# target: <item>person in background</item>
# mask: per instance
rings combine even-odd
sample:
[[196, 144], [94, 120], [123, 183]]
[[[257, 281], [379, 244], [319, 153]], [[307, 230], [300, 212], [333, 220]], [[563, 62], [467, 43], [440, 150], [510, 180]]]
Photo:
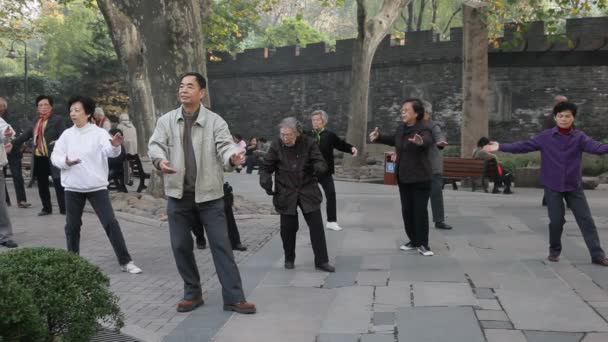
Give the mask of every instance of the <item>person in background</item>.
[[123, 144], [126, 154], [133, 156], [138, 154], [137, 130], [134, 125], [130, 120], [129, 114], [125, 113], [119, 115], [119, 123], [116, 127], [123, 132], [124, 141]]
[[73, 96], [68, 102], [70, 113], [70, 117], [74, 125], [65, 131], [57, 141], [51, 156], [52, 163], [61, 169], [61, 181], [65, 189], [66, 219], [65, 232], [68, 251], [79, 254], [83, 209], [88, 200], [99, 219], [109, 239], [122, 271], [137, 275], [143, 271], [134, 264], [129, 253], [119, 224], [115, 217], [108, 191], [108, 158], [119, 157], [123, 138], [119, 132], [112, 137], [107, 131], [92, 124], [95, 105], [94, 99], [83, 96]]
[[64, 189], [61, 184], [59, 169], [52, 165], [50, 159], [56, 141], [64, 131], [65, 127], [63, 118], [53, 113], [53, 98], [46, 95], [41, 95], [36, 98], [36, 104], [39, 116], [33, 123], [32, 127], [26, 131], [12, 142], [14, 146], [19, 146], [30, 139], [32, 139], [34, 144], [33, 173], [35, 175], [39, 194], [43, 207], [38, 216], [52, 215], [51, 195], [50, 197], [49, 184], [48, 176], [52, 177], [60, 213], [64, 215], [66, 211], [65, 206]]
[[604, 251], [601, 246], [596, 226], [589, 208], [582, 184], [582, 156], [583, 152], [599, 155], [608, 154], [608, 145], [593, 140], [582, 131], [575, 128], [574, 124], [578, 109], [574, 103], [566, 102], [560, 102], [554, 107], [553, 112], [556, 126], [537, 135], [529, 140], [505, 144], [492, 142], [484, 147], [484, 151], [489, 152], [501, 151], [511, 153], [525, 153], [535, 151], [540, 151], [541, 157], [541, 182], [543, 183], [549, 219], [549, 254], [547, 259], [552, 262], [558, 262], [562, 251], [561, 238], [565, 222], [565, 211], [564, 200], [569, 204], [591, 256], [592, 263], [608, 267], [608, 260]]
[[251, 137], [249, 141], [249, 143], [246, 147], [246, 154], [245, 152], [246, 160], [245, 164], [246, 166], [246, 172], [247, 174], [251, 174], [253, 170], [254, 167], [257, 166], [257, 158], [255, 154], [255, 152], [258, 148], [258, 142], [256, 137]]
[[445, 223], [445, 218], [443, 194], [443, 157], [441, 151], [444, 147], [448, 145], [447, 140], [439, 124], [431, 119], [432, 108], [430, 103], [424, 101], [425, 111], [424, 120], [431, 131], [432, 135], [432, 143], [429, 147], [429, 155], [432, 171], [432, 176], [430, 198], [434, 224], [437, 229], [449, 230], [453, 227]]
[[[240, 134], [234, 134], [233, 137], [234, 142], [241, 148], [244, 150], [245, 150], [247, 145], [246, 143]], [[238, 173], [240, 173], [242, 169], [242, 165], [236, 165], [235, 167], [235, 171]]]
[[[472, 157], [479, 160], [496, 160], [495, 164], [490, 165], [496, 165], [497, 169], [493, 172], [496, 176], [493, 180], [493, 188], [492, 193], [496, 194], [500, 193], [499, 189], [500, 185], [504, 185], [503, 194], [512, 194], [511, 188], [512, 178], [512, 174], [505, 174], [497, 159], [495, 155], [484, 150], [484, 147], [490, 143], [490, 140], [486, 137], [481, 137], [477, 143], [477, 147], [474, 149]], [[486, 188], [486, 184], [483, 184], [484, 188]]]
[[328, 114], [322, 110], [314, 110], [311, 115], [312, 126], [313, 126], [312, 136], [317, 144], [322, 155], [328, 166], [327, 172], [318, 176], [318, 182], [323, 189], [325, 195], [326, 203], [327, 221], [326, 228], [331, 230], [338, 231], [342, 230], [337, 221], [337, 209], [335, 185], [333, 179], [333, 175], [335, 171], [334, 153], [334, 149], [356, 156], [358, 152], [356, 148], [339, 137], [333, 132], [325, 128], [328, 122]]
[[[280, 138], [272, 142], [271, 146], [264, 160], [264, 164], [260, 166], [260, 186], [265, 190], [267, 194], [273, 196], [273, 203], [280, 216], [280, 233], [284, 250], [284, 268], [289, 269], [294, 269], [295, 263], [296, 234], [299, 228], [297, 207], [299, 207], [309, 227], [310, 238], [314, 254], [315, 268], [326, 272], [335, 272], [335, 269], [329, 262], [322, 216], [320, 206], [323, 198], [317, 182], [317, 176], [327, 172], [327, 164], [320, 152], [317, 143], [310, 137], [303, 135], [300, 123], [293, 116], [282, 120], [279, 126], [280, 130]], [[273, 188], [273, 173], [274, 175], [274, 191]]]
[[[23, 155], [22, 150], [22, 146], [17, 146], [13, 145], [11, 151], [7, 156], [8, 164], [14, 184], [17, 201], [17, 206], [20, 208], [28, 208], [32, 205], [27, 202], [27, 198], [25, 190], [25, 185], [22, 170], [22, 161]], [[6, 99], [0, 96], [0, 118], [4, 119], [12, 128], [15, 132], [14, 138], [22, 133], [17, 127], [16, 123], [9, 114], [8, 107], [8, 103]]]
[[[110, 180], [114, 180], [118, 191], [128, 193], [126, 186], [125, 176], [126, 176], [125, 172], [129, 169], [125, 167], [126, 163], [126, 150], [124, 146], [124, 139], [123, 144], [119, 145], [121, 150], [119, 155], [115, 157], [109, 157], [108, 160], [109, 173], [108, 178]], [[124, 137], [122, 130], [116, 128], [112, 128], [108, 133], [112, 136], [119, 134]]]
[[101, 107], [97, 107], [94, 112], [94, 116], [95, 124], [99, 127], [104, 129], [109, 132], [110, 129], [112, 128], [110, 120], [106, 117], [104, 112], [102, 108]]
[[410, 240], [399, 248], [404, 251], [417, 249], [419, 253], [425, 256], [434, 256], [429, 244], [429, 221], [427, 208], [431, 190], [432, 170], [428, 154], [429, 147], [432, 143], [432, 134], [430, 128], [423, 122], [424, 114], [424, 105], [420, 99], [406, 99], [401, 106], [401, 117], [403, 122], [393, 135], [381, 135], [377, 127], [370, 133], [369, 138], [372, 143], [380, 143], [391, 146], [395, 146], [396, 158], [396, 167], [395, 172], [399, 189], [403, 218], [406, 234]]

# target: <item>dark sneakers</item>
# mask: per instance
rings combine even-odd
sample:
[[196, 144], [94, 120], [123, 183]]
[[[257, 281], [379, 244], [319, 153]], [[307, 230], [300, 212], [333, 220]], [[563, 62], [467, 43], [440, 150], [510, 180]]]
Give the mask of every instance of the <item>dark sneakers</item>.
[[224, 304], [224, 308], [223, 306], [224, 311], [231, 311], [242, 314], [253, 314], [257, 312], [255, 304], [251, 303], [249, 303], [245, 301], [245, 302], [236, 303], [230, 304]]
[[435, 223], [435, 227], [436, 229], [451, 230], [452, 228], [453, 227], [449, 225], [444, 222], [437, 222]]
[[606, 258], [600, 258], [602, 259], [598, 259], [592, 260], [592, 263], [595, 264], [602, 266], [608, 266], [608, 259]]
[[285, 269], [294, 269], [295, 267], [294, 262], [288, 261], [287, 260], [284, 264]]
[[39, 215], [37, 216], [43, 216], [52, 215], [52, 212], [47, 211], [43, 210], [37, 214]]
[[180, 312], [189, 312], [195, 309], [200, 306], [204, 305], [204, 301], [203, 301], [202, 297], [195, 297], [197, 298], [189, 299], [184, 299], [180, 301], [177, 305], [177, 311]]
[[240, 243], [232, 247], [233, 250], [242, 251], [247, 251], [247, 247], [243, 245]]
[[0, 242], [0, 246], [1, 245], [7, 248], [17, 248], [18, 246], [18, 244], [13, 240], [9, 239], [2, 242]]
[[559, 254], [550, 253], [548, 257], [547, 256], [547, 260], [553, 262], [558, 262], [559, 260], [559, 256], [560, 258]]
[[328, 263], [322, 263], [324, 264], [314, 266], [318, 270], [319, 270], [331, 273], [335, 272], [335, 268], [331, 265]]

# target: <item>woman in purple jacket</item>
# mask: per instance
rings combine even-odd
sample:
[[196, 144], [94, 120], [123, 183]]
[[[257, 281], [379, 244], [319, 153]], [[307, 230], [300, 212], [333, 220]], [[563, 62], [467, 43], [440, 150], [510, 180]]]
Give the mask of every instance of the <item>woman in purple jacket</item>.
[[548, 261], [558, 262], [562, 250], [561, 237], [565, 220], [564, 198], [572, 211], [591, 255], [592, 263], [608, 267], [608, 260], [601, 246], [596, 227], [583, 191], [581, 161], [583, 152], [601, 155], [608, 153], [608, 144], [603, 144], [592, 139], [583, 132], [574, 128], [573, 124], [577, 113], [577, 107], [574, 103], [562, 102], [554, 106], [553, 113], [557, 126], [542, 132], [528, 141], [524, 141], [507, 144], [492, 142], [483, 148], [487, 152], [502, 151], [512, 153], [523, 153], [540, 150], [541, 154], [541, 181], [544, 186], [549, 218], [549, 235], [550, 243]]

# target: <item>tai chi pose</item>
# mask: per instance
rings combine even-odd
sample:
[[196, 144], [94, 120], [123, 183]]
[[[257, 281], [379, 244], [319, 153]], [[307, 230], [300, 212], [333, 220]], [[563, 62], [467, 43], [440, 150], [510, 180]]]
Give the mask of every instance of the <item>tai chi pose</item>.
[[542, 132], [530, 140], [506, 144], [492, 142], [484, 147], [485, 152], [500, 151], [514, 153], [523, 153], [540, 150], [541, 156], [541, 181], [545, 188], [544, 192], [549, 216], [549, 261], [558, 262], [562, 250], [561, 237], [565, 220], [565, 214], [564, 199], [570, 207], [583, 236], [585, 242], [590, 253], [592, 263], [608, 267], [608, 260], [600, 244], [599, 236], [582, 187], [582, 174], [581, 161], [583, 152], [601, 155], [608, 153], [608, 145], [595, 141], [573, 126], [577, 113], [577, 107], [574, 103], [566, 102], [560, 102], [553, 108], [553, 113], [557, 126]]
[[76, 96], [69, 99], [70, 117], [74, 125], [63, 133], [56, 142], [51, 158], [52, 163], [61, 170], [61, 181], [65, 190], [66, 212], [66, 223], [65, 230], [68, 250], [78, 254], [80, 249], [80, 235], [83, 210], [87, 199], [100, 220], [114, 250], [123, 271], [131, 273], [141, 273], [141, 269], [134, 264], [128, 252], [124, 238], [119, 224], [115, 217], [107, 188], [109, 171], [108, 158], [117, 157], [121, 152], [121, 146], [123, 138], [119, 133], [111, 137], [108, 132], [94, 124], [93, 114], [95, 109], [95, 103], [90, 97]]
[[311, 118], [313, 129], [313, 136], [319, 147], [321, 153], [327, 164], [328, 169], [326, 173], [318, 176], [318, 181], [322, 188], [325, 194], [326, 203], [327, 221], [326, 229], [338, 231], [342, 230], [337, 221], [336, 194], [333, 175], [335, 171], [334, 164], [334, 158], [333, 153], [335, 149], [345, 153], [349, 153], [356, 157], [358, 151], [356, 148], [338, 137], [335, 133], [326, 129], [328, 120], [328, 116], [326, 112], [322, 110], [316, 110], [311, 114]]
[[[284, 265], [286, 269], [293, 269], [295, 260], [296, 236], [299, 227], [297, 207], [300, 208], [309, 227], [310, 237], [313, 250], [316, 268], [328, 272], [335, 272], [334, 267], [329, 264], [326, 242], [320, 205], [322, 201], [322, 195], [315, 176], [326, 173], [327, 165], [313, 139], [302, 134], [300, 123], [292, 117], [283, 120], [280, 125], [280, 138], [272, 142], [269, 150], [264, 159], [264, 163], [260, 167], [260, 184], [268, 194], [273, 196], [273, 203], [280, 216], [280, 230], [285, 256], [285, 261]], [[274, 191], [273, 188], [273, 173], [274, 175]]]
[[422, 121], [424, 117], [424, 107], [420, 99], [409, 99], [402, 102], [401, 113], [403, 124], [399, 126], [394, 135], [381, 135], [376, 127], [369, 135], [371, 142], [381, 143], [395, 147], [396, 157], [396, 168], [395, 172], [398, 183], [402, 209], [402, 215], [406, 233], [410, 241], [401, 246], [400, 250], [410, 250], [416, 248], [420, 254], [427, 256], [434, 255], [429, 246], [429, 221], [427, 208], [431, 189], [432, 170], [429, 158], [429, 147], [432, 143], [432, 134], [428, 126]]
[[222, 286], [224, 310], [242, 313], [256, 313], [256, 308], [254, 304], [246, 302], [239, 271], [232, 250], [228, 236], [224, 205], [223, 174], [224, 170], [245, 163], [244, 150], [235, 145], [227, 124], [220, 116], [205, 108], [201, 103], [206, 93], [206, 81], [200, 73], [190, 72], [183, 75], [180, 79], [178, 94], [182, 106], [160, 117], [149, 143], [149, 154], [154, 166], [164, 174], [164, 184], [167, 197], [167, 210], [171, 245], [178, 270], [184, 282], [184, 296], [177, 306], [177, 311], [182, 312], [190, 311], [203, 304], [200, 278], [193, 250], [192, 228], [202, 224], [205, 228], [217, 274]]

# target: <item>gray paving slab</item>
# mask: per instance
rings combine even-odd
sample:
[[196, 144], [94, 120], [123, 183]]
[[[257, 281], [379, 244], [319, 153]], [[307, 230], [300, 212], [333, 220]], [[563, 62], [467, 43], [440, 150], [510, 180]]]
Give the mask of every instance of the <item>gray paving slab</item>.
[[337, 269], [335, 273], [331, 273], [325, 280], [325, 283], [323, 284], [323, 288], [331, 289], [336, 288], [353, 286], [356, 282], [356, 277], [357, 279], [358, 272], [352, 271], [344, 271], [341, 269]]
[[362, 286], [387, 286], [389, 276], [389, 272], [381, 271], [363, 271], [358, 273], [356, 280], [357, 285]]
[[411, 300], [410, 294], [411, 290], [412, 283], [406, 282], [393, 282], [391, 281], [387, 287], [380, 287], [376, 288], [374, 306], [374, 308], [378, 308], [379, 305], [381, 305], [383, 310], [389, 308], [395, 309], [399, 307], [405, 307], [410, 306]]
[[502, 308], [496, 299], [478, 299], [479, 307], [484, 310], [502, 310]]
[[373, 315], [373, 324], [376, 325], [393, 325], [395, 324], [396, 316], [395, 312], [374, 312]]
[[507, 321], [495, 321], [492, 320], [488, 321], [479, 321], [483, 329], [513, 329], [513, 325], [511, 322]]
[[361, 342], [395, 342], [395, 336], [392, 334], [365, 334], [361, 335]]
[[325, 317], [322, 322], [320, 333], [364, 333], [368, 331], [372, 316], [373, 288], [364, 286], [354, 286], [352, 287], [346, 287], [332, 290], [335, 294], [335, 298], [333, 299]]
[[316, 342], [359, 342], [360, 336], [360, 334], [320, 334], [315, 341]]
[[342, 255], [338, 255], [335, 259], [335, 268], [341, 272], [359, 272], [361, 269], [362, 260], [362, 256]]
[[315, 287], [319, 288], [323, 286], [327, 277], [328, 277], [329, 273], [318, 271], [308, 270], [303, 271], [294, 272], [294, 276], [291, 280], [289, 284], [290, 286], [305, 287]]
[[479, 304], [477, 300], [474, 296], [468, 283], [450, 283], [428, 282], [413, 282], [414, 306], [476, 306]]
[[556, 331], [561, 332], [573, 332], [588, 331], [603, 332], [608, 331], [608, 324], [575, 294], [564, 286], [555, 286], [544, 289], [529, 288], [512, 290], [504, 289], [497, 289], [496, 292], [506, 313], [514, 324], [516, 329], [523, 330]]
[[368, 271], [377, 270], [390, 270], [390, 255], [367, 255], [363, 257], [361, 267], [362, 270], [370, 270]]
[[485, 329], [484, 332], [486, 336], [488, 342], [527, 342], [526, 338], [522, 332], [518, 330], [494, 329]]
[[410, 255], [404, 254], [391, 256], [391, 281], [425, 281], [448, 282], [466, 282], [463, 270], [459, 263], [456, 259], [446, 256], [423, 257], [417, 254]]
[[248, 297], [260, 308], [255, 315], [234, 315], [214, 338], [216, 342], [251, 341], [280, 341], [285, 336], [290, 336], [290, 340], [312, 342], [317, 335], [321, 326], [323, 318], [322, 313], [326, 312], [336, 295], [335, 291], [313, 288], [287, 287], [259, 287]]
[[496, 296], [494, 290], [490, 288], [484, 288], [478, 287], [474, 289], [475, 294], [478, 299], [492, 299], [496, 298]]
[[509, 321], [509, 319], [506, 314], [502, 311], [484, 310], [475, 310], [475, 312], [479, 320], [492, 321]]
[[580, 333], [551, 332], [545, 331], [523, 331], [528, 341], [529, 342], [578, 342], [582, 339], [584, 334]]
[[604, 342], [608, 341], [608, 334], [604, 333], [590, 333], [586, 335], [581, 342]]
[[556, 279], [556, 274], [542, 261], [537, 259], [535, 260], [523, 260], [522, 262], [526, 268], [530, 269], [529, 270], [535, 277], [549, 279]]
[[[402, 308], [397, 311], [397, 318], [398, 336], [400, 341], [435, 342], [486, 342], [473, 311], [471, 308], [463, 307], [411, 307], [409, 308]], [[441, 325], [436, 323], [441, 321]]]

